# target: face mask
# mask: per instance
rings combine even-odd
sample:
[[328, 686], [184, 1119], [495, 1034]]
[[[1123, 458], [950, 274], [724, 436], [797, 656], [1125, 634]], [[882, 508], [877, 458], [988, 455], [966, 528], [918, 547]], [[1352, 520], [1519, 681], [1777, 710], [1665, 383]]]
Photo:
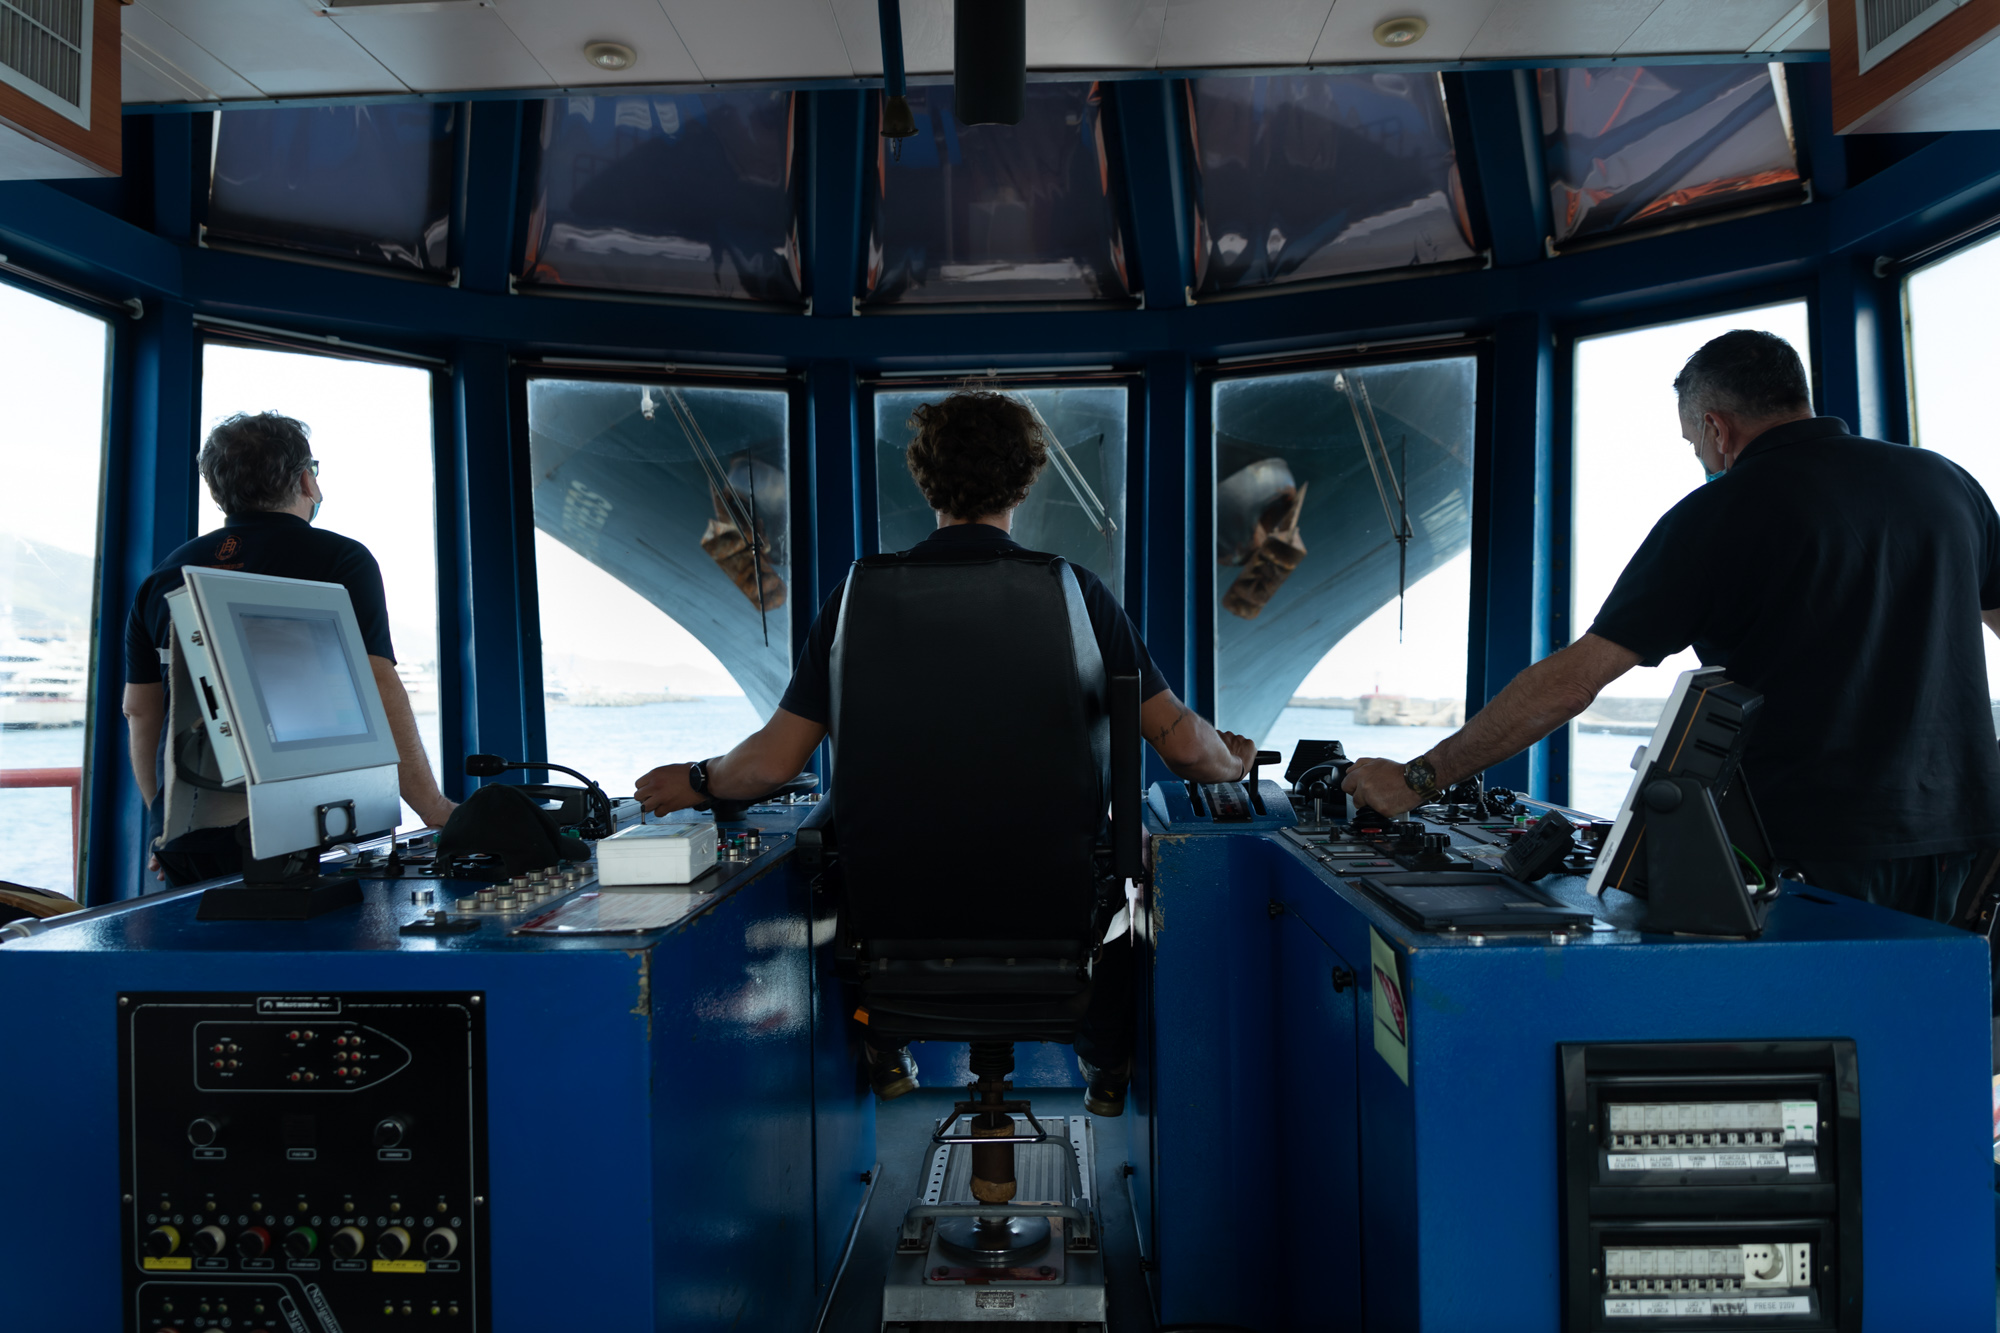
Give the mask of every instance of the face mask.
[[[1726, 475], [1726, 469], [1711, 471], [1705, 471], [1704, 476], [1705, 483], [1711, 483], [1721, 478]], [[317, 510], [317, 506], [315, 506], [315, 513]]]

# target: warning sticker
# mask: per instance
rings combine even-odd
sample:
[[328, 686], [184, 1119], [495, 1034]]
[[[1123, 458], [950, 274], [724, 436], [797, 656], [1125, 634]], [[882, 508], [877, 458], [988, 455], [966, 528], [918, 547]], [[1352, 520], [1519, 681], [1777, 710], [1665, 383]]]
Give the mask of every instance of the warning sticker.
[[191, 1256], [150, 1257], [142, 1258], [143, 1269], [151, 1271], [191, 1271]]
[[1010, 1291], [986, 1291], [975, 1294], [975, 1309], [998, 1309], [1013, 1310], [1016, 1306], [1018, 1293]]
[[1406, 1085], [1410, 1082], [1409, 1065], [1409, 1016], [1401, 960], [1397, 953], [1371, 926], [1370, 931], [1374, 1043], [1376, 1051]]
[[426, 1271], [426, 1263], [420, 1260], [379, 1260], [372, 1261], [372, 1271], [376, 1273], [422, 1273]]

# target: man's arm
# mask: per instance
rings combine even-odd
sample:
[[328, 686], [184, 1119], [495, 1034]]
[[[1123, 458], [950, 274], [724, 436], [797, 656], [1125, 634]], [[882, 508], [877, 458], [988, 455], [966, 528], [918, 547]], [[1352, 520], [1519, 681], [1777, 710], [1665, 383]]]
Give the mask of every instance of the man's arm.
[[1184, 779], [1208, 783], [1237, 781], [1247, 775], [1256, 754], [1255, 743], [1242, 736], [1219, 731], [1180, 701], [1171, 689], [1163, 690], [1143, 702], [1141, 713], [1142, 733], [1171, 771]]
[[371, 654], [369, 660], [398, 752], [399, 786], [402, 798], [429, 827], [441, 827], [457, 805], [443, 796], [423, 746], [406, 689], [390, 660]]
[[[780, 708], [763, 727], [707, 767], [708, 784], [712, 797], [730, 800], [747, 800], [766, 795], [801, 772], [828, 731], [826, 727]], [[710, 798], [695, 792], [688, 782], [688, 763], [660, 766], [646, 773], [636, 784], [636, 794], [646, 812], [658, 815], [707, 803]]]
[[128, 722], [130, 760], [139, 789], [146, 804], [150, 805], [157, 795], [157, 753], [166, 712], [164, 686], [161, 682], [128, 683], [124, 687], [122, 710]]
[[[1526, 669], [1461, 729], [1428, 752], [1440, 786], [1449, 786], [1520, 752], [1584, 711], [1603, 688], [1641, 662], [1639, 654], [1588, 632], [1576, 642]], [[1361, 803], [1385, 815], [1399, 815], [1417, 806], [1422, 800], [1404, 781], [1402, 762], [1367, 757], [1354, 763], [1342, 786]]]

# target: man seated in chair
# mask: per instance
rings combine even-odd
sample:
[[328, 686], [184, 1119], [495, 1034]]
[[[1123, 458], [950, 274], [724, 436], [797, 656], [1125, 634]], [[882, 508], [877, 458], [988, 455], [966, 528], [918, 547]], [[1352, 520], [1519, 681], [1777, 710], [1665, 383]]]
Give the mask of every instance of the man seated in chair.
[[[1047, 460], [1048, 448], [1039, 419], [1020, 401], [1000, 393], [965, 391], [916, 409], [906, 465], [938, 517], [938, 530], [902, 556], [909, 562], [955, 562], [1023, 550], [1009, 535], [1014, 512], [1026, 498]], [[658, 814], [706, 803], [708, 798], [747, 799], [769, 792], [804, 769], [833, 719], [833, 647], [840, 624], [844, 582], [821, 608], [779, 707], [765, 726], [725, 755], [696, 763], [667, 765], [648, 772], [636, 787], [646, 811]], [[1252, 740], [1217, 730], [1186, 707], [1166, 684], [1120, 603], [1094, 574], [1071, 565], [1106, 676], [1139, 676], [1142, 731], [1168, 768], [1185, 779], [1210, 783], [1242, 780], [1255, 757]], [[1133, 1038], [1131, 957], [1122, 935], [1099, 952], [1088, 1010], [1074, 1042], [1087, 1087], [1086, 1106], [1097, 1115], [1120, 1115], [1131, 1070]], [[917, 1088], [917, 1069], [906, 1045], [887, 1051], [866, 1045], [870, 1080], [879, 1098], [894, 1098]], [[986, 699], [990, 727], [1010, 727], [1010, 699]]]

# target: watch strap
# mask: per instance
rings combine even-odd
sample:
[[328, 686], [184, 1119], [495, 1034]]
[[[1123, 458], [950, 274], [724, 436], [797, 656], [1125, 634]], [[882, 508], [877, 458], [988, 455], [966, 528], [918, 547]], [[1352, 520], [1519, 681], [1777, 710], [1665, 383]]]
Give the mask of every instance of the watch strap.
[[692, 790], [705, 797], [711, 795], [709, 787], [708, 772], [709, 765], [713, 763], [713, 759], [692, 762], [688, 768], [688, 781]]
[[1425, 804], [1434, 804], [1443, 800], [1443, 793], [1437, 782], [1435, 769], [1423, 755], [1406, 764], [1403, 771], [1406, 785], [1420, 796]]

